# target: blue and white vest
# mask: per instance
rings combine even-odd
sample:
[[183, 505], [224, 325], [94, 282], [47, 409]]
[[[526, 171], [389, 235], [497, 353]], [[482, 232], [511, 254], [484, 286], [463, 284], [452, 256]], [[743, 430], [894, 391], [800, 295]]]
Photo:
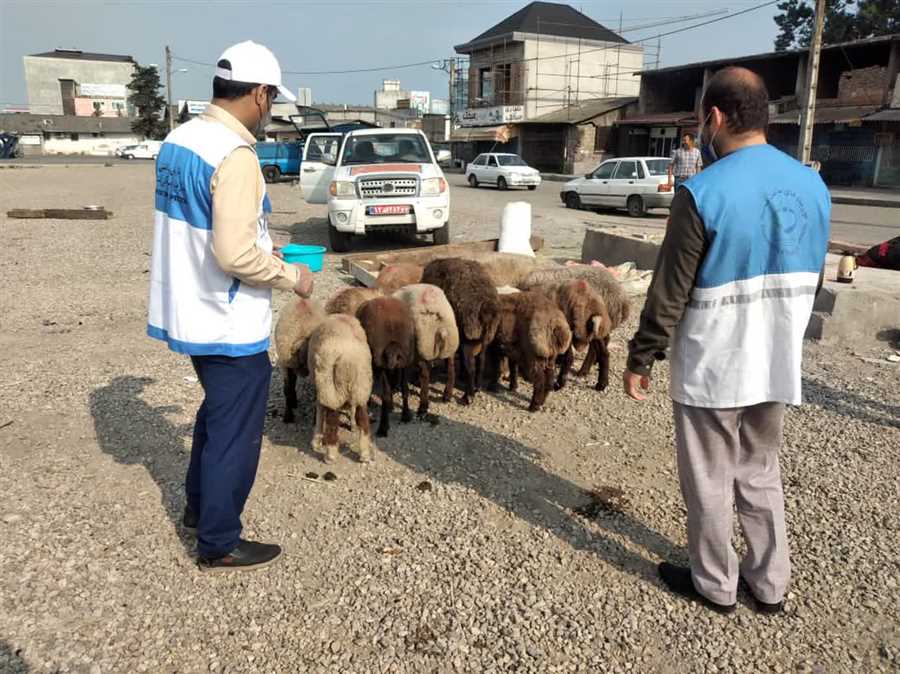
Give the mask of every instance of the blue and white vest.
[[671, 397], [684, 405], [712, 408], [744, 407], [766, 402], [800, 404], [803, 337], [812, 311], [819, 274], [826, 254], [830, 221], [830, 194], [818, 174], [770, 145], [749, 146], [728, 155], [683, 184], [692, 194], [706, 230], [707, 251], [699, 269], [688, 307], [674, 334], [671, 357]]
[[[148, 335], [166, 342], [172, 351], [190, 355], [220, 355], [236, 357], [256, 354], [267, 350], [271, 328], [271, 289], [251, 287], [224, 273], [216, 261], [212, 247], [212, 204], [211, 179], [222, 161], [239, 146], [249, 146], [238, 134], [215, 120], [199, 117], [173, 130], [161, 146], [156, 165], [155, 222], [150, 277]], [[270, 255], [273, 247], [268, 231], [267, 220], [271, 207], [263, 185], [263, 198], [259, 205], [257, 247]]]

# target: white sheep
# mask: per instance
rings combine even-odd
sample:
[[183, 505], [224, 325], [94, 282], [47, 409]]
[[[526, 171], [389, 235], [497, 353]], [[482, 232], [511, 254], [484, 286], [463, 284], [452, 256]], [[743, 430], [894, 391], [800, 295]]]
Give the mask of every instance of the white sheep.
[[298, 375], [305, 377], [309, 375], [307, 367], [307, 350], [309, 337], [325, 317], [325, 312], [320, 306], [310, 300], [298, 298], [285, 306], [281, 311], [274, 332], [274, 339], [278, 365], [283, 373], [285, 404], [283, 419], [286, 424], [294, 421], [294, 411], [298, 405], [296, 388]]
[[426, 284], [414, 284], [402, 288], [394, 293], [394, 297], [404, 302], [409, 308], [415, 328], [417, 357], [420, 377], [420, 403], [418, 414], [421, 418], [428, 413], [431, 366], [434, 361], [444, 360], [447, 366], [447, 382], [443, 396], [445, 403], [451, 399], [455, 383], [455, 371], [454, 358], [459, 346], [459, 332], [454, 313], [443, 291], [437, 286]]
[[324, 450], [326, 463], [333, 463], [338, 457], [338, 435], [340, 410], [348, 409], [354, 438], [352, 449], [356, 451], [361, 462], [366, 463], [373, 459], [372, 451], [376, 448], [371, 438], [367, 405], [373, 387], [372, 359], [365, 333], [358, 319], [344, 314], [334, 314], [326, 317], [310, 337], [308, 349], [308, 368], [316, 389], [317, 402], [316, 411], [316, 422], [313, 439], [313, 450]]

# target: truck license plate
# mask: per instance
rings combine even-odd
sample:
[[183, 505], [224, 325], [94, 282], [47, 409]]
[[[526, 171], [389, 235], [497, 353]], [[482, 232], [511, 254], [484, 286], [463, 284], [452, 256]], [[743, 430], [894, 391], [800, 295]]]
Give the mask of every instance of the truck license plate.
[[381, 215], [405, 215], [409, 214], [411, 207], [408, 205], [400, 205], [392, 204], [390, 205], [385, 205], [369, 206], [366, 211], [367, 215], [372, 215], [376, 216]]

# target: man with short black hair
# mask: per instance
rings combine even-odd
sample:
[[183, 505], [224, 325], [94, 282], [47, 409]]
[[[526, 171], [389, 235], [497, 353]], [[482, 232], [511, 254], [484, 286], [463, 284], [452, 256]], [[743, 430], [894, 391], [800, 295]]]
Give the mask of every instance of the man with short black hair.
[[676, 190], [687, 180], [697, 174], [702, 168], [702, 160], [700, 151], [696, 148], [694, 136], [690, 133], [684, 133], [681, 146], [672, 152], [672, 161], [669, 165], [668, 170], [669, 180], [673, 183]]
[[[817, 173], [767, 144], [768, 94], [762, 80], [749, 70], [731, 67], [714, 74], [703, 96], [701, 137], [712, 163], [678, 189], [673, 200], [670, 218], [638, 330], [630, 344], [624, 386], [628, 396], [643, 401], [654, 361], [664, 359], [671, 340], [671, 393], [673, 397], [679, 479], [686, 506], [690, 569], [663, 562], [658, 568], [663, 581], [674, 592], [697, 600], [723, 614], [734, 610], [739, 577], [747, 584], [759, 612], [781, 612], [790, 570], [778, 452], [782, 443], [785, 406], [801, 404], [801, 363], [803, 342], [827, 248], [830, 212], [830, 194]], [[731, 543], [734, 500], [748, 549], [740, 564]]]
[[156, 211], [150, 281], [148, 335], [166, 342], [172, 351], [189, 355], [205, 395], [196, 417], [186, 485], [187, 502], [183, 520], [184, 528], [197, 534], [198, 564], [202, 570], [243, 570], [262, 567], [277, 559], [281, 547], [241, 539], [241, 515], [257, 471], [272, 368], [267, 353], [271, 328], [271, 288], [289, 290], [308, 298], [314, 286], [309, 268], [287, 264], [275, 253], [267, 227], [271, 208], [254, 145], [268, 121], [276, 94], [296, 100], [281, 84], [281, 70], [273, 54], [264, 46], [248, 41], [229, 47], [219, 59], [213, 83], [213, 99], [204, 114], [172, 131], [161, 147], [157, 162]]

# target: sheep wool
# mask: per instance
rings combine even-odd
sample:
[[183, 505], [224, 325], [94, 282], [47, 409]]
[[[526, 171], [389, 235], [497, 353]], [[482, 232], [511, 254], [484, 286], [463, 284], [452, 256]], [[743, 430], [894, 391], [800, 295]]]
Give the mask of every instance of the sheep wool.
[[613, 329], [617, 328], [627, 320], [630, 313], [631, 303], [620, 282], [605, 268], [582, 265], [536, 270], [527, 276], [519, 286], [523, 291], [540, 286], [545, 287], [560, 286], [574, 280], [585, 280], [600, 295], [606, 306]]
[[377, 278], [375, 287], [379, 289], [385, 295], [391, 295], [401, 288], [414, 284], [418, 284], [421, 280], [424, 269], [422, 266], [410, 263], [394, 263], [383, 268], [380, 272]]
[[280, 313], [274, 333], [277, 360], [280, 367], [287, 369], [296, 369], [302, 365], [306, 366], [306, 347], [310, 336], [325, 317], [325, 312], [319, 305], [310, 300], [298, 298], [284, 306]]
[[382, 292], [376, 288], [350, 287], [343, 290], [330, 299], [326, 305], [325, 310], [326, 314], [344, 314], [352, 316], [356, 316], [358, 310], [362, 304], [378, 297], [382, 297]]
[[451, 358], [459, 348], [459, 333], [454, 313], [443, 291], [436, 286], [427, 284], [417, 284], [404, 287], [394, 293], [394, 297], [404, 302], [409, 308], [415, 327], [417, 354], [420, 359], [427, 362]]
[[363, 328], [356, 318], [342, 314], [335, 314], [326, 317], [313, 333], [309, 340], [308, 366], [316, 389], [317, 399], [321, 405], [332, 410], [339, 410], [346, 406], [366, 406], [371, 393], [373, 382], [371, 355]]

